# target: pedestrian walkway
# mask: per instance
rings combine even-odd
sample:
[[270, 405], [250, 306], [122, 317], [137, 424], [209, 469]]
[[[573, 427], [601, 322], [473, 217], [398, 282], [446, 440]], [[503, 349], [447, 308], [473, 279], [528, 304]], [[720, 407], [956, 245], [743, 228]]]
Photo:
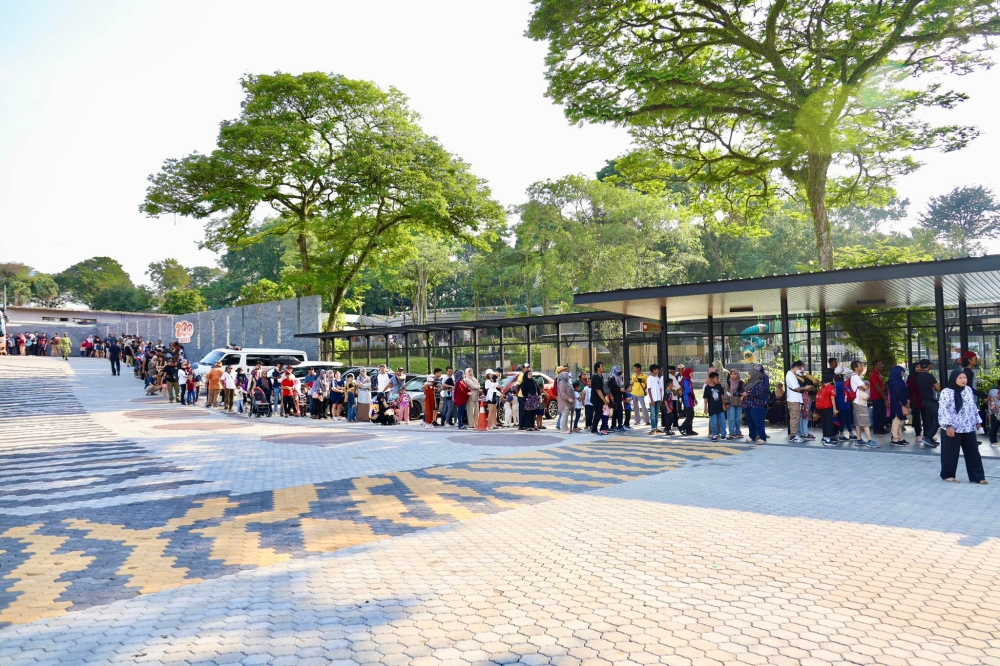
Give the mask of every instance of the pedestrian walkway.
[[[989, 487], [942, 483], [934, 456], [852, 455], [836, 450], [659, 440], [642, 435], [603, 438], [512, 435], [537, 446], [478, 446], [449, 431], [264, 420], [231, 431], [163, 430], [156, 426], [233, 423], [227, 415], [180, 416], [161, 403], [132, 402], [131, 377], [111, 378], [102, 362], [83, 359], [56, 367], [44, 360], [0, 359], [0, 391], [11, 373], [59, 373], [80, 408], [23, 416], [0, 411], [3, 433], [53, 429], [53, 453], [106, 445], [97, 465], [106, 470], [120, 449], [124, 467], [158, 464], [177, 468], [163, 474], [202, 482], [185, 487], [130, 494], [122, 502], [66, 500], [55, 489], [69, 477], [45, 474], [27, 481], [31, 502], [0, 504], [0, 664], [310, 664], [582, 663], [754, 664], [1000, 664], [1000, 462], [986, 460]], [[42, 466], [43, 438], [20, 441], [4, 434], [0, 455], [32, 454], [31, 466]]]

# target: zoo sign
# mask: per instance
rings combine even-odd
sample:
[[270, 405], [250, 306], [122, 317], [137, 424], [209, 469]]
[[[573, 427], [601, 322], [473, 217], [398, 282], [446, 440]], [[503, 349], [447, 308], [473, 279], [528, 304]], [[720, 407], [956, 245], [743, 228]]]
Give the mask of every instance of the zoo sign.
[[179, 343], [185, 344], [190, 342], [194, 332], [194, 325], [186, 320], [184, 321], [175, 322], [174, 326], [175, 330], [175, 337]]

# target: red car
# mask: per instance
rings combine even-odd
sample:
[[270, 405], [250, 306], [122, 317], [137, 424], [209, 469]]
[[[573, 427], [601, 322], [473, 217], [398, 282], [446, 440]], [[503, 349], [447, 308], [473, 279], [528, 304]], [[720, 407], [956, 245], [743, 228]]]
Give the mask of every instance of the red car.
[[[554, 419], [558, 416], [558, 412], [557, 395], [555, 381], [552, 377], [544, 373], [532, 371], [532, 374], [536, 381], [540, 378], [544, 382], [542, 386], [542, 394], [544, 401], [544, 412], [545, 418]], [[501, 383], [501, 389], [506, 388], [510, 383], [516, 379], [517, 374], [512, 374], [504, 377]]]

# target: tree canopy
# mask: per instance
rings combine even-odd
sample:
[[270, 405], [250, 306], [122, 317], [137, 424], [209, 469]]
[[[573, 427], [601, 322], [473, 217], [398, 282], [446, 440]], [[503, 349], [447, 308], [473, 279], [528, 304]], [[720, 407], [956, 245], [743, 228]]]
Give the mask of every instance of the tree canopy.
[[986, 252], [980, 241], [1000, 237], [1000, 203], [990, 189], [978, 185], [958, 187], [943, 195], [931, 197], [925, 210], [919, 217], [920, 227], [931, 233], [955, 255], [976, 255]]
[[[419, 128], [417, 115], [407, 107], [406, 98], [396, 89], [383, 90], [371, 83], [318, 72], [293, 75], [278, 72], [272, 75], [247, 75], [241, 82], [245, 95], [240, 118], [222, 122], [216, 148], [209, 156], [196, 153], [180, 159], [168, 159], [159, 173], [150, 176], [150, 186], [140, 210], [152, 216], [175, 213], [207, 220], [205, 246], [215, 249], [244, 247], [268, 236], [288, 237], [295, 248], [296, 262], [283, 273], [287, 281], [303, 294], [319, 293], [330, 297], [329, 329], [334, 326], [346, 294], [367, 261], [400, 242], [400, 227], [425, 228], [452, 235], [470, 235], [486, 222], [503, 214], [483, 181], [475, 177], [465, 163], [453, 156]], [[266, 229], [255, 225], [252, 214], [265, 203], [279, 214]]]
[[834, 247], [826, 208], [887, 200], [893, 177], [910, 172], [919, 165], [909, 152], [935, 147], [954, 151], [976, 136], [974, 128], [932, 125], [919, 119], [917, 111], [925, 107], [952, 108], [966, 97], [932, 82], [920, 87], [908, 79], [942, 70], [961, 75], [987, 64], [988, 38], [1000, 32], [1000, 16], [989, 0], [894, 0], [887, 2], [776, 0], [765, 2], [695, 0], [655, 3], [644, 0], [537, 0], [528, 35], [548, 42], [548, 94], [564, 106], [569, 119], [627, 124], [640, 147], [660, 160], [659, 179], [712, 184], [748, 207], [774, 194], [774, 188], [786, 183], [794, 194], [806, 200], [814, 228], [819, 267], [828, 269], [834, 266]]
[[160, 312], [171, 314], [184, 314], [203, 311], [207, 309], [206, 303], [199, 292], [193, 289], [174, 289], [164, 294], [162, 304], [160, 308]]
[[188, 287], [192, 281], [190, 271], [173, 258], [168, 258], [161, 261], [151, 262], [146, 272], [156, 287], [157, 293], [161, 295], [169, 291]]
[[63, 292], [68, 292], [70, 297], [92, 307], [99, 293], [108, 289], [134, 288], [132, 281], [117, 260], [107, 257], [94, 257], [71, 266], [53, 277]]

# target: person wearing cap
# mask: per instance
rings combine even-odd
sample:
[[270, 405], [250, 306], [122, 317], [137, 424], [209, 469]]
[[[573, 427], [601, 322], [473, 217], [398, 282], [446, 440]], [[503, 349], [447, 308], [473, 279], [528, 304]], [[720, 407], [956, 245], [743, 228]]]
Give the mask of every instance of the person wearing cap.
[[297, 413], [296, 394], [295, 389], [296, 385], [296, 381], [292, 374], [292, 370], [290, 367], [285, 369], [284, 374], [280, 381], [282, 405], [282, 416], [287, 417]]
[[497, 408], [499, 396], [499, 385], [496, 379], [496, 375], [492, 369], [487, 369], [484, 374], [483, 388], [485, 392], [487, 411], [487, 430], [493, 430], [497, 428]]
[[163, 373], [164, 380], [166, 384], [169, 402], [181, 402], [180, 390], [178, 381], [179, 377], [176, 363], [173, 358], [168, 358], [167, 364], [164, 368]]

